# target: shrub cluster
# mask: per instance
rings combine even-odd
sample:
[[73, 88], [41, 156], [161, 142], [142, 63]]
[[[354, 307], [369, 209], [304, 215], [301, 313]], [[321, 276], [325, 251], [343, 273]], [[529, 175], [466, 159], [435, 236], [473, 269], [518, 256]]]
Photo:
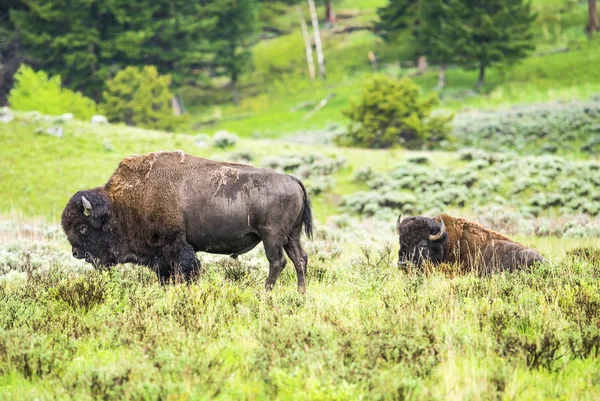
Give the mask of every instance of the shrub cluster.
[[517, 106], [510, 109], [489, 111], [474, 111], [461, 113], [455, 116], [452, 134], [458, 145], [465, 147], [474, 147], [492, 151], [516, 151], [520, 153], [537, 154], [549, 153], [554, 154], [565, 154], [575, 152], [581, 152], [595, 155], [600, 154], [600, 97], [595, 97], [585, 102], [555, 103], [532, 105]]
[[225, 130], [222, 130], [215, 133], [212, 139], [213, 147], [224, 149], [226, 148], [233, 147], [237, 142], [239, 138], [236, 134], [229, 132]]
[[333, 188], [335, 184], [335, 179], [331, 176], [346, 164], [346, 158], [339, 158], [335, 156], [329, 157], [319, 153], [301, 154], [292, 153], [281, 156], [272, 156], [264, 158], [261, 166], [292, 174], [302, 179], [304, 184], [311, 193], [315, 195]]
[[439, 101], [436, 94], [423, 99], [418, 85], [406, 77], [397, 80], [385, 75], [376, 75], [365, 82], [360, 101], [352, 104], [343, 112], [351, 120], [347, 133], [338, 136], [334, 139], [336, 143], [346, 146], [355, 146], [371, 148], [387, 148], [397, 146], [403, 146], [410, 149], [439, 147], [447, 138], [450, 127], [451, 116], [432, 115], [433, 108]]
[[35, 71], [30, 67], [26, 65], [22, 65], [15, 75], [15, 84], [9, 95], [8, 101], [14, 110], [27, 111], [36, 111], [43, 114], [54, 115], [59, 115], [67, 113], [71, 113], [76, 117], [80, 119], [89, 119], [98, 112], [96, 105], [94, 101], [78, 93], [62, 87], [60, 76], [49, 77], [44, 71]]
[[107, 81], [106, 88], [103, 94], [104, 101], [103, 106], [109, 121], [120, 122], [145, 128], [171, 130], [179, 124], [179, 118], [173, 115], [170, 104], [172, 97], [169, 88], [171, 77], [167, 75], [160, 75], [155, 66], [146, 66], [142, 68], [130, 66], [116, 74], [114, 78]]
[[432, 214], [446, 210], [450, 207], [460, 208], [467, 207], [471, 209], [491, 205], [511, 205], [523, 216], [539, 216], [553, 212], [570, 215], [579, 213], [594, 216], [600, 215], [600, 164], [589, 162], [574, 162], [552, 155], [520, 157], [508, 154], [494, 155], [478, 150], [462, 150], [457, 157], [462, 161], [459, 168], [438, 167], [435, 163], [419, 164], [404, 161], [388, 174], [377, 174], [367, 170], [356, 171], [354, 180], [361, 180], [367, 184], [371, 191], [355, 193], [344, 198], [344, 205], [347, 211], [369, 216], [389, 216], [388, 210], [410, 214]]

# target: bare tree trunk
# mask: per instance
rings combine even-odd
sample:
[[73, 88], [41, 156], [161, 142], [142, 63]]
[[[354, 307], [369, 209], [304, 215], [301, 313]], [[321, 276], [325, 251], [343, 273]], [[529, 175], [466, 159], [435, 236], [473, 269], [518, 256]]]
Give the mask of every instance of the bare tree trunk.
[[444, 88], [446, 84], [446, 79], [445, 74], [446, 68], [446, 64], [441, 64], [440, 67], [439, 78], [438, 85], [438, 89], [440, 89], [440, 90]]
[[304, 17], [301, 6], [297, 5], [296, 8], [299, 16], [301, 28], [305, 46], [306, 57], [308, 66], [309, 74], [311, 82], [314, 82], [315, 78], [315, 71], [310, 38], [307, 26]]
[[588, 23], [586, 29], [587, 34], [590, 39], [595, 31], [600, 31], [600, 25], [598, 17], [597, 3], [596, 0], [588, 0]]
[[337, 20], [335, 14], [332, 4], [332, 0], [326, 0], [325, 19], [328, 24], [332, 25], [332, 26], [336, 24]]
[[[93, 80], [96, 76], [97, 70], [97, 62], [98, 58], [96, 54], [96, 49], [94, 45], [95, 44], [89, 44], [88, 47], [88, 52], [96, 58], [96, 61], [91, 64], [90, 67], [90, 71], [91, 77]], [[95, 88], [93, 94], [93, 98], [98, 102], [101, 98], [102, 93], [99, 89]]]
[[372, 67], [373, 71], [376, 71], [377, 69], [377, 60], [375, 54], [371, 51], [369, 51], [368, 54], [369, 61], [371, 62]]
[[321, 40], [318, 21], [317, 15], [315, 7], [314, 0], [307, 0], [311, 16], [314, 35], [315, 46], [317, 54], [317, 60], [319, 67], [319, 71], [321, 79], [325, 81], [325, 73], [324, 56], [323, 56]]
[[181, 116], [182, 114], [182, 110], [177, 95], [174, 95], [171, 100], [171, 104], [174, 116]]
[[480, 65], [479, 70], [479, 75], [477, 83], [477, 90], [480, 92], [484, 84], [485, 76], [485, 67], [484, 65]]
[[237, 84], [238, 79], [237, 74], [232, 74], [231, 81], [232, 95], [233, 99], [233, 103], [237, 106], [239, 105], [239, 94]]
[[417, 63], [418, 73], [419, 75], [424, 73], [426, 71], [427, 67], [427, 60], [426, 56], [420, 56]]

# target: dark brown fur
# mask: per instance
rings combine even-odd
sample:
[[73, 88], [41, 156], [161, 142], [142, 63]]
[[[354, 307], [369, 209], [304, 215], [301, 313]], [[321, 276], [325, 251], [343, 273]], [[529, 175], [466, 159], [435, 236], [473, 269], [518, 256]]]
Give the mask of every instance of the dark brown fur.
[[[199, 251], [235, 256], [247, 252], [263, 241], [270, 267], [267, 286], [272, 288], [286, 263], [283, 249], [295, 264], [300, 290], [305, 288], [307, 256], [299, 242], [303, 225], [308, 236], [312, 235], [312, 219], [309, 198], [301, 182], [294, 177], [266, 169], [259, 169], [246, 165], [212, 161], [178, 152], [160, 152], [128, 157], [122, 161], [105, 186], [76, 193], [67, 204], [62, 214], [62, 226], [73, 248], [73, 255], [99, 265], [111, 266], [118, 263], [133, 262], [154, 268], [162, 281], [168, 280], [173, 274], [188, 278], [200, 271], [200, 265], [194, 254]], [[83, 196], [91, 205], [91, 212], [86, 216]]]
[[[460, 218], [455, 218], [446, 214], [442, 214], [433, 218], [421, 217], [410, 217], [403, 220], [398, 219], [397, 229], [400, 239], [399, 264], [403, 264], [410, 261], [418, 265], [426, 260], [436, 263], [446, 263], [463, 265], [467, 270], [475, 270], [483, 272], [488, 272], [500, 270], [512, 270], [523, 267], [527, 267], [536, 262], [541, 262], [545, 259], [535, 250], [513, 241], [507, 237], [492, 230], [484, 228], [480, 224]], [[443, 220], [446, 233], [437, 241], [430, 241], [428, 236], [438, 234], [441, 228], [440, 219]]]

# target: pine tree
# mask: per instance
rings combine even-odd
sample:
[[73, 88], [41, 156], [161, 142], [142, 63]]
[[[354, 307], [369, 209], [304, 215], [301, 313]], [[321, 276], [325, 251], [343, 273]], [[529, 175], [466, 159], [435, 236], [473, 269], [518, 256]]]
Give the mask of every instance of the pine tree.
[[417, 16], [419, 0], [389, 0], [388, 4], [384, 7], [378, 9], [377, 12], [380, 20], [375, 26], [378, 35], [388, 42], [392, 42], [398, 38], [398, 34], [405, 31], [411, 32], [416, 37], [416, 28], [418, 24]]
[[118, 26], [111, 33], [113, 40], [105, 45], [114, 56], [113, 61], [121, 67], [127, 65], [133, 66], [154, 65], [160, 73], [172, 73], [176, 83], [180, 83], [182, 78], [189, 75], [193, 69], [202, 67], [209, 57], [209, 46], [205, 36], [210, 29], [215, 29], [214, 24], [206, 15], [208, 11], [204, 5], [205, 1], [193, 0], [139, 0], [134, 2], [127, 0], [106, 0]]
[[475, 68], [479, 70], [477, 88], [481, 89], [484, 84], [486, 69], [494, 64], [512, 64], [525, 57], [535, 48], [532, 42], [533, 35], [530, 28], [537, 15], [531, 11], [531, 5], [529, 1], [521, 0], [452, 0], [452, 9], [455, 14], [454, 20], [462, 26], [454, 30], [454, 36], [449, 38], [449, 42], [460, 41], [460, 52], [457, 56], [457, 63], [467, 68]]
[[215, 74], [229, 76], [234, 103], [239, 104], [238, 84], [241, 75], [251, 67], [251, 54], [249, 48], [259, 27], [257, 14], [258, 10], [258, 0], [213, 0], [207, 7], [208, 16], [215, 19], [215, 27], [206, 34], [211, 44], [211, 50], [214, 54], [211, 64]]
[[4, 104], [9, 91], [13, 85], [14, 75], [18, 69], [22, 59], [22, 55], [20, 49], [20, 42], [14, 26], [9, 17], [10, 13], [15, 10], [23, 9], [24, 5], [18, 0], [3, 0], [0, 4], [0, 107]]
[[130, 66], [122, 70], [113, 78], [109, 80], [103, 95], [104, 102], [103, 106], [109, 120], [147, 128], [163, 129], [168, 130], [174, 128], [178, 122], [170, 108], [170, 101], [172, 96], [169, 90], [171, 79], [169, 75], [159, 75], [157, 69], [153, 66], [146, 66], [142, 68]]
[[103, 48], [104, 41], [108, 39], [106, 33], [111, 27], [112, 21], [104, 0], [22, 0], [27, 9], [11, 11], [11, 21], [15, 26], [27, 55], [38, 69], [42, 69], [53, 75], [60, 75], [66, 85], [72, 88], [83, 90], [87, 94], [98, 99], [108, 71], [103, 60], [110, 60], [113, 56]]
[[414, 28], [417, 46], [427, 58], [430, 63], [440, 65], [440, 70], [439, 89], [445, 87], [445, 69], [447, 65], [453, 63], [464, 45], [464, 28], [457, 15], [452, 8], [453, 5], [451, 0], [429, 0], [419, 2], [417, 15], [418, 25]]

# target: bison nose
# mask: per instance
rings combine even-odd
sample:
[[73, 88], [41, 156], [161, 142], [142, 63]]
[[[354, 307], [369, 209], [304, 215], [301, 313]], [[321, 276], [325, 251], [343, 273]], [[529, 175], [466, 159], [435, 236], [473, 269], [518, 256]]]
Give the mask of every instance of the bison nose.
[[83, 259], [85, 256], [79, 252], [79, 250], [77, 248], [73, 247], [72, 250], [73, 257], [77, 258], [78, 259]]

